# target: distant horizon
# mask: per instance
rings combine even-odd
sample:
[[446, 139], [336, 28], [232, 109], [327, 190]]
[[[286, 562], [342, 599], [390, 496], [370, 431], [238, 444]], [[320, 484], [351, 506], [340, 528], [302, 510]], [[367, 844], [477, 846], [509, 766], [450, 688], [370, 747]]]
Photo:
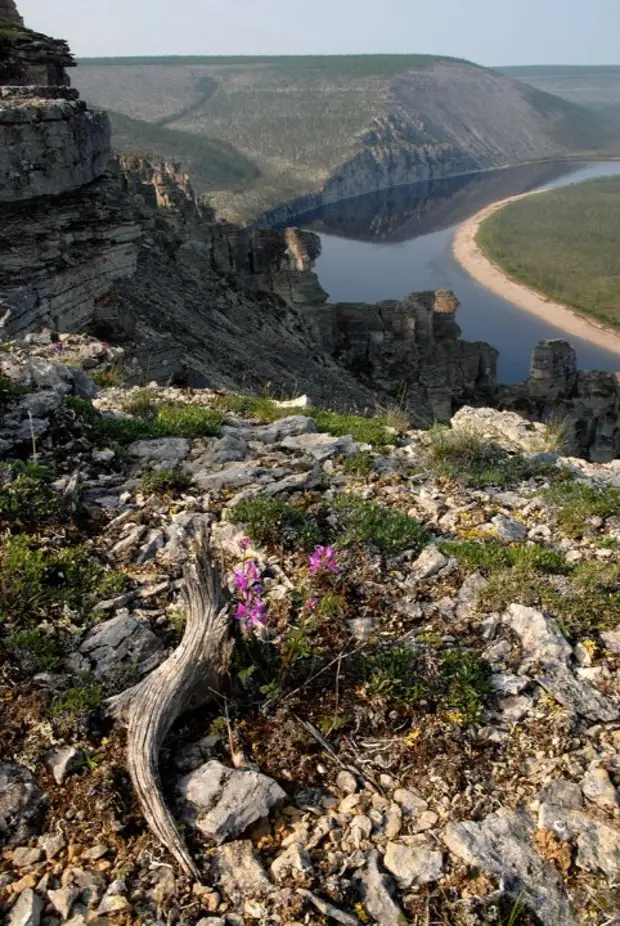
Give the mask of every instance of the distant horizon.
[[606, 66], [601, 63], [618, 59], [617, 36], [620, 32], [620, 4], [615, 0], [590, 0], [586, 7], [580, 0], [508, 0], [498, 5], [497, 0], [436, 0], [431, 6], [422, 0], [345, 0], [314, 0], [310, 9], [292, 9], [289, 0], [186, 0], [171, 11], [168, 0], [109, 0], [97, 6], [80, 0], [15, 0], [27, 26], [43, 33], [67, 39], [77, 58], [196, 57], [278, 57], [395, 54], [408, 54], [413, 44], [427, 54], [464, 59], [489, 67], [549, 66]]
[[602, 70], [615, 68], [620, 69], [620, 63], [579, 63], [561, 62], [555, 63], [503, 64], [483, 65], [473, 59], [459, 58], [453, 55], [437, 54], [430, 52], [345, 52], [341, 53], [267, 54], [237, 54], [231, 53], [209, 54], [185, 54], [169, 53], [125, 55], [103, 55], [75, 56], [78, 62], [109, 60], [151, 60], [155, 58], [168, 59], [216, 59], [220, 58], [227, 59], [232, 58], [243, 59], [307, 58], [401, 57], [405, 58], [426, 55], [433, 57], [442, 58], [471, 63], [490, 70], [513, 68], [533, 69], [538, 68], [558, 69], [562, 68], [573, 69], [585, 68]]

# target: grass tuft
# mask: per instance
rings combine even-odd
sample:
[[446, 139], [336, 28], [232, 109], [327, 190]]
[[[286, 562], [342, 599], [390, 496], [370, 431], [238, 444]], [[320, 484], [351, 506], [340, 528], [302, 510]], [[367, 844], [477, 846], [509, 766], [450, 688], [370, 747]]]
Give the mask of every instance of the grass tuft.
[[376, 502], [364, 500], [356, 496], [348, 494], [341, 494], [333, 501], [332, 506], [342, 523], [342, 532], [338, 543], [343, 546], [371, 544], [385, 553], [394, 554], [410, 549], [414, 554], [419, 553], [428, 542], [429, 536], [423, 524], [402, 512], [384, 507]]

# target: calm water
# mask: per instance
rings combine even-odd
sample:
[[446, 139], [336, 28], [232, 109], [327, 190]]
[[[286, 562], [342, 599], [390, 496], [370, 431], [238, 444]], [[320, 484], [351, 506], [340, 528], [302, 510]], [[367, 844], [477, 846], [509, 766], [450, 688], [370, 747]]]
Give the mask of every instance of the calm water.
[[[583, 165], [538, 165], [388, 191], [329, 206], [314, 214], [298, 218], [296, 223], [319, 232], [322, 240], [322, 253], [316, 264], [317, 273], [332, 302], [374, 302], [384, 299], [402, 299], [411, 292], [443, 288], [453, 289], [461, 302], [458, 319], [464, 339], [488, 341], [500, 351], [499, 376], [503, 382], [519, 382], [527, 376], [532, 348], [539, 339], [561, 337], [563, 332], [488, 292], [469, 277], [454, 260], [451, 250], [454, 233], [461, 223], [488, 203], [522, 192], [543, 187], [559, 187], [593, 178], [620, 174], [620, 162], [602, 162]], [[577, 351], [580, 368], [620, 371], [620, 356], [571, 337], [570, 341]]]

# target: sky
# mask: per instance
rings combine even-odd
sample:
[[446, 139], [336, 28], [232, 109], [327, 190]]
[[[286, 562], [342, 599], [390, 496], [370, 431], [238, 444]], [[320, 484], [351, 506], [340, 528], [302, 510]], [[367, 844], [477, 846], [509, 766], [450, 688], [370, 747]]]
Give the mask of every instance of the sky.
[[221, 0], [78, 0], [16, 0], [27, 26], [43, 33], [67, 39], [77, 57], [139, 55], [242, 55], [388, 53], [430, 53], [465, 58], [487, 66], [539, 64], [620, 64], [620, 0], [420, 0]]

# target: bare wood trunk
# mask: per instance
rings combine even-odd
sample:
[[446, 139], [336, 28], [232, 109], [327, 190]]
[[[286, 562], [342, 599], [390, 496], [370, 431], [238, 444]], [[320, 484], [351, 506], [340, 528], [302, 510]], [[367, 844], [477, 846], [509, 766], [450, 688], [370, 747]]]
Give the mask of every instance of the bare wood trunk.
[[174, 721], [185, 711], [207, 703], [220, 688], [222, 678], [228, 666], [232, 647], [228, 633], [229, 623], [217, 570], [203, 547], [197, 554], [196, 563], [186, 566], [184, 596], [187, 612], [187, 624], [182, 642], [172, 655], [139, 684], [109, 701], [109, 708], [115, 717], [128, 723], [128, 767], [137, 796], [148, 825], [175, 858], [188, 876], [200, 881], [200, 874], [163, 799], [159, 769], [159, 753], [163, 742]]

